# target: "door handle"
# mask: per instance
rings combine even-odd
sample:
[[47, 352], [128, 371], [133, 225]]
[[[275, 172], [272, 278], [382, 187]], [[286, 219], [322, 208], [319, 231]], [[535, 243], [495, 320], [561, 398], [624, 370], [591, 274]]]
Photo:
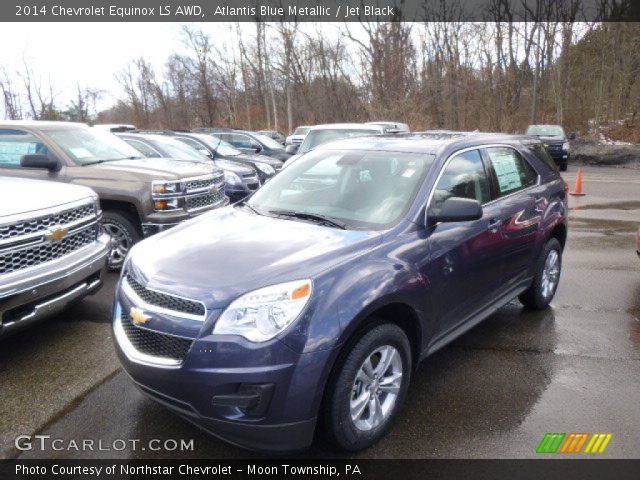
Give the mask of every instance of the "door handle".
[[497, 233], [498, 229], [502, 223], [502, 220], [498, 219], [491, 219], [489, 222], [488, 229], [493, 233]]

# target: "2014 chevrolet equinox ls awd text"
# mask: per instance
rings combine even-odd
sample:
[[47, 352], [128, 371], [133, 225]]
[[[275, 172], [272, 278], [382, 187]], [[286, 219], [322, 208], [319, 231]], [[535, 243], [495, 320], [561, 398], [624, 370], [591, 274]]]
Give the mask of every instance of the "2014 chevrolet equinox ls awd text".
[[352, 451], [367, 447], [385, 435], [401, 406], [417, 363], [481, 321], [516, 296], [528, 307], [542, 309], [551, 302], [558, 284], [567, 229], [566, 186], [539, 140], [527, 137], [476, 134], [457, 138], [365, 137], [326, 144], [303, 156], [244, 202], [212, 212], [134, 246], [124, 266], [116, 297], [113, 326], [119, 357], [130, 377], [147, 395], [215, 435], [248, 448], [284, 452], [309, 446], [318, 424], [338, 446]]

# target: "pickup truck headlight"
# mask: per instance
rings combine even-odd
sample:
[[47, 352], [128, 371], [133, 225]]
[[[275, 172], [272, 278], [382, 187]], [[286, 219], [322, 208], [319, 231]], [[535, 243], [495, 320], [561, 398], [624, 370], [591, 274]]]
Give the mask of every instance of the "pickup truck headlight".
[[213, 334], [222, 334], [239, 335], [252, 342], [263, 342], [271, 339], [291, 325], [299, 316], [311, 297], [312, 291], [312, 283], [309, 279], [305, 280], [289, 282], [258, 289], [241, 296], [230, 304], [217, 321], [213, 330]]
[[179, 193], [180, 189], [179, 182], [174, 182], [154, 181], [152, 184], [152, 191], [154, 195], [169, 195]]
[[225, 183], [231, 185], [238, 185], [242, 183], [241, 179], [237, 174], [233, 172], [225, 171], [224, 173]]
[[269, 165], [267, 164], [259, 163], [255, 163], [254, 166], [264, 174], [268, 176], [271, 176], [275, 174], [275, 169]]
[[570, 146], [569, 142], [564, 142], [562, 145], [562, 150], [567, 151], [569, 151], [570, 147]]

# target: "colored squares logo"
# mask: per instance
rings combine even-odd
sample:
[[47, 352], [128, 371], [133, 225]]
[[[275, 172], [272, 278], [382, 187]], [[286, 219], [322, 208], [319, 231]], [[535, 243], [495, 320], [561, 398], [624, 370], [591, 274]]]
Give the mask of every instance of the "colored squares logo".
[[591, 454], [600, 454], [604, 452], [613, 436], [611, 433], [568, 433], [546, 433], [535, 452], [545, 454], [553, 454], [557, 453], [564, 454], [576, 454], [580, 453]]

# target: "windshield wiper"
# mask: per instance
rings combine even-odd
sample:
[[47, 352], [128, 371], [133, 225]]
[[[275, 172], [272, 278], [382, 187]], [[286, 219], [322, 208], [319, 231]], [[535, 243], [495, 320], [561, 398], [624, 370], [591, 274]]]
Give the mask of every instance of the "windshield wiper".
[[264, 216], [264, 213], [260, 211], [251, 205], [245, 200], [241, 200], [243, 201], [239, 202], [239, 205], [243, 206], [247, 208], [256, 214]]
[[347, 229], [347, 224], [344, 223], [332, 217], [314, 213], [304, 212], [291, 211], [287, 210], [269, 210], [268, 212], [275, 215], [289, 217], [297, 218], [305, 220], [310, 220], [322, 224], [330, 225], [342, 229]]
[[145, 157], [139, 156], [131, 156], [129, 157], [118, 158], [110, 159], [103, 159], [90, 162], [86, 162], [81, 165], [83, 166], [94, 165], [108, 162], [124, 160], [130, 160], [141, 159]]

